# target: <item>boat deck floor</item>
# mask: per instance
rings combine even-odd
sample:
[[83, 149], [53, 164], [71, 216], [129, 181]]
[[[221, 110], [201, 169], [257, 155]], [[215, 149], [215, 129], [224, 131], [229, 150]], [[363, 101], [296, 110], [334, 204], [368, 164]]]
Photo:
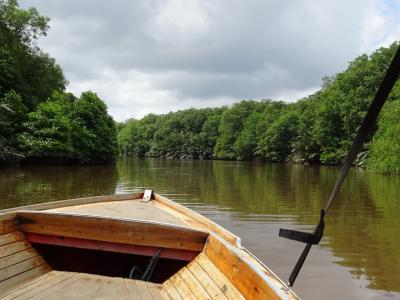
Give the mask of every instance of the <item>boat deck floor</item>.
[[185, 300], [190, 299], [245, 299], [231, 282], [204, 253], [200, 253], [197, 257], [167, 280], [160, 284], [118, 277], [110, 277], [85, 273], [81, 273], [53, 270], [25, 238], [21, 232], [15, 231], [0, 235], [0, 299], [134, 299], [142, 300], [171, 299]]
[[0, 299], [31, 299], [33, 300], [44, 299], [48, 300], [55, 299], [128, 299], [168, 299], [165, 292], [160, 290], [162, 285], [138, 280], [102, 276], [84, 273], [69, 272], [61, 271], [50, 271], [42, 275], [15, 286], [10, 290], [0, 297]]
[[67, 213], [82, 214], [97, 216], [101, 216], [143, 220], [150, 221], [154, 221], [179, 225], [186, 225], [183, 221], [164, 210], [157, 207], [151, 204], [135, 199], [136, 200], [119, 201], [96, 203], [78, 205], [47, 210], [47, 211]]

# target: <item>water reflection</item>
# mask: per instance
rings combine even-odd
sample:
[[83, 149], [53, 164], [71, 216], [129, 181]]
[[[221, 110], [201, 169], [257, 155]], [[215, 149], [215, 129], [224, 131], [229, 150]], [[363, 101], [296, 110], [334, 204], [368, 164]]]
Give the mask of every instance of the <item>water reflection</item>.
[[[0, 169], [0, 207], [7, 207], [58, 199], [103, 194], [135, 192], [150, 188], [203, 214], [242, 237], [244, 245], [251, 249], [255, 254], [283, 278], [287, 278], [303, 246], [295, 242], [281, 239], [276, 235], [280, 227], [311, 230], [319, 217], [319, 212], [330, 192], [338, 172], [337, 167], [308, 167], [296, 165], [233, 162], [150, 159], [130, 159], [119, 161], [116, 166], [84, 167], [27, 167], [19, 169]], [[313, 248], [310, 256], [296, 284], [296, 290], [306, 299], [335, 299], [400, 298], [400, 219], [397, 215], [400, 211], [399, 191], [400, 177], [373, 174], [354, 169], [350, 173], [327, 219], [326, 235], [321, 246]]]
[[94, 166], [90, 167], [74, 166], [29, 166], [31, 167], [13, 168], [0, 168], [0, 208], [5, 208], [55, 200], [104, 194], [114, 194], [118, 176], [115, 166]]

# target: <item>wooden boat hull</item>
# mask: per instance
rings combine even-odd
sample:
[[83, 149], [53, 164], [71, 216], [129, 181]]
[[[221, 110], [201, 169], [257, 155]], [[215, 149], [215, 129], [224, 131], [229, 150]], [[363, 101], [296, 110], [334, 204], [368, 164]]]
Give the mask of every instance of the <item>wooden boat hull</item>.
[[143, 200], [143, 193], [138, 194], [105, 196], [73, 199], [27, 206], [0, 211], [0, 298], [8, 299], [33, 297], [39, 299], [46, 298], [91, 299], [95, 298], [158, 299], [299, 299], [296, 295], [273, 273], [240, 244], [240, 239], [229, 231], [195, 212], [154, 193], [151, 199]]

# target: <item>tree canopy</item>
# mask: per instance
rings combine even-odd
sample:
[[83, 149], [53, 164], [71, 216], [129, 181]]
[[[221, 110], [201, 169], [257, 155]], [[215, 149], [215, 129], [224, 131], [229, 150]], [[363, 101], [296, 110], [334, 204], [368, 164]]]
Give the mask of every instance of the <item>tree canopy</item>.
[[45, 35], [49, 29], [48, 18], [41, 15], [35, 8], [23, 9], [18, 6], [18, 2], [14, 0], [0, 0], [0, 155], [0, 162], [13, 162], [22, 158], [31, 160], [48, 158], [57, 159], [61, 161], [88, 162], [112, 160], [116, 157], [118, 151], [115, 125], [113, 119], [108, 115], [105, 103], [94, 92], [84, 92], [79, 99], [65, 91], [67, 82], [61, 68], [55, 60], [37, 46], [37, 39]]
[[[208, 158], [240, 160], [260, 160], [272, 162], [284, 162], [288, 161], [330, 164], [340, 164], [348, 150], [365, 114], [398, 47], [398, 42], [386, 48], [380, 48], [370, 55], [362, 55], [350, 62], [346, 70], [330, 77], [323, 78], [320, 90], [309, 96], [294, 103], [266, 100], [262, 101], [244, 100], [229, 107], [209, 109], [190, 109], [164, 115], [149, 115], [139, 120], [131, 119], [120, 125], [118, 138], [121, 153], [126, 155], [189, 158]], [[397, 127], [390, 124], [399, 121], [397, 105], [400, 101], [400, 85], [398, 81], [389, 98], [389, 103], [377, 125], [377, 135], [372, 135], [363, 148], [357, 163], [384, 172], [400, 172], [398, 158], [390, 140], [395, 138], [399, 141]]]

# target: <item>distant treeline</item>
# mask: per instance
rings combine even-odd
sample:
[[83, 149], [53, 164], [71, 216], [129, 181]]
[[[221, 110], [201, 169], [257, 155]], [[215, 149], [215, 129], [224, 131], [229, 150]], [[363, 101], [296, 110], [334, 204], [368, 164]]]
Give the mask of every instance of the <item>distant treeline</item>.
[[32, 8], [25, 10], [20, 8], [15, 0], [0, 0], [0, 163], [11, 163], [23, 160], [38, 162], [50, 162], [54, 163], [67, 162], [79, 163], [102, 162], [113, 160], [117, 155], [117, 138], [115, 122], [107, 113], [107, 108], [104, 102], [93, 92], [85, 92], [78, 98], [69, 93], [64, 93], [67, 82], [59, 65], [46, 53], [39, 48], [36, 43], [38, 38], [45, 35], [49, 28], [48, 23], [49, 19], [40, 15], [36, 9]]
[[[309, 163], [340, 164], [346, 154], [397, 48], [399, 44], [395, 43], [387, 48], [380, 48], [371, 55], [361, 55], [351, 62], [346, 70], [331, 77], [323, 78], [321, 89], [312, 95], [294, 103], [266, 100], [259, 101], [245, 100], [228, 107], [184, 110], [163, 115], [150, 114], [139, 120], [132, 119], [118, 125], [118, 138], [120, 153], [129, 156], [140, 156], [205, 159], [252, 160], [272, 162], [285, 162], [289, 161]], [[392, 173], [400, 173], [400, 85], [398, 81], [382, 113], [376, 129], [362, 149], [356, 164], [378, 171]]]

